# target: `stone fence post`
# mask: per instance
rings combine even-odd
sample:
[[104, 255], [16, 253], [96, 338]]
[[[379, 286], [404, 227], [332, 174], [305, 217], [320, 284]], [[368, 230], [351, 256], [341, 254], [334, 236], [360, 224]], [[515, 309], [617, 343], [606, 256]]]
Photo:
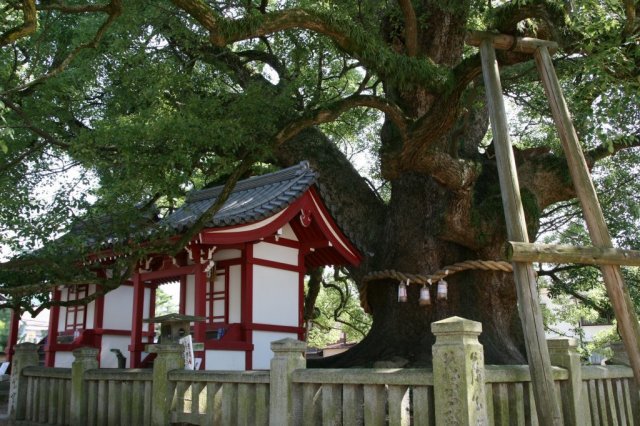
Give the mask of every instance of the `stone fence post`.
[[569, 425], [580, 425], [587, 424], [583, 403], [582, 387], [582, 370], [580, 357], [577, 351], [578, 343], [576, 339], [560, 338], [558, 339], [548, 339], [547, 342], [552, 365], [567, 369], [569, 376], [567, 388], [563, 390], [562, 400], [565, 401], [563, 405], [564, 407], [565, 423]]
[[72, 362], [71, 373], [72, 371], [70, 404], [70, 422], [71, 426], [84, 426], [87, 422], [87, 389], [84, 377], [86, 371], [99, 368], [97, 358], [99, 352], [98, 348], [82, 347], [73, 350], [74, 361]]
[[306, 343], [290, 338], [271, 342], [271, 350], [275, 353], [270, 364], [270, 401], [269, 424], [285, 426], [293, 425], [293, 393], [292, 374], [294, 370], [305, 368], [306, 362], [304, 355], [306, 347]]
[[436, 337], [436, 341], [432, 348], [435, 404], [435, 419], [437, 425], [457, 425], [464, 426], [488, 424], [485, 390], [483, 348], [478, 339], [482, 329], [481, 323], [464, 319], [459, 317], [452, 317], [444, 320], [432, 323], [432, 331]]
[[184, 368], [184, 360], [183, 356], [184, 346], [180, 344], [154, 344], [147, 347], [148, 352], [158, 354], [154, 361], [153, 370], [152, 403], [152, 407], [151, 424], [155, 426], [164, 426], [170, 424], [170, 411], [172, 400], [168, 378], [168, 373], [173, 370]]
[[38, 353], [38, 345], [31, 343], [22, 343], [14, 346], [14, 354], [12, 359], [9, 400], [8, 407], [8, 415], [10, 424], [16, 424], [16, 422], [25, 418], [26, 412], [27, 390], [27, 379], [22, 374], [22, 370], [27, 367], [33, 366], [37, 366], [39, 362]]

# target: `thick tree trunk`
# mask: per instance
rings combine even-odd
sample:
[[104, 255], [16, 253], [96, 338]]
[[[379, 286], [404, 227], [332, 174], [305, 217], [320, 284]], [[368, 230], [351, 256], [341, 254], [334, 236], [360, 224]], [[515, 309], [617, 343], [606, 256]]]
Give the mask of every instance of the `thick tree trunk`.
[[[432, 304], [426, 308], [418, 305], [420, 285], [409, 285], [408, 303], [397, 302], [398, 282], [389, 280], [370, 282], [367, 287], [367, 299], [373, 318], [372, 330], [361, 343], [347, 353], [316, 363], [311, 366], [370, 366], [381, 361], [391, 361], [391, 365], [428, 365], [431, 361], [431, 347], [435, 340], [429, 328], [432, 322], [455, 315], [483, 322], [483, 332], [481, 340], [485, 347], [485, 355], [488, 363], [525, 363], [522, 335], [517, 309], [515, 289], [511, 274], [479, 272], [466, 272], [449, 277], [449, 295], [447, 300], [436, 300], [436, 283], [431, 287]], [[446, 239], [444, 221], [451, 194], [430, 178], [415, 174], [405, 174], [393, 183], [392, 197], [386, 221], [371, 268], [376, 270], [391, 269], [405, 272], [427, 274], [459, 261], [487, 256], [487, 249], [480, 254]]]

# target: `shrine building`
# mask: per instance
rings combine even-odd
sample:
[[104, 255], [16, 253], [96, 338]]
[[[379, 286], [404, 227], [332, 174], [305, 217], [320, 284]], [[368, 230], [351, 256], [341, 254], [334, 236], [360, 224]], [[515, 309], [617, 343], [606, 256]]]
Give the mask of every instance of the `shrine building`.
[[[306, 161], [295, 166], [273, 173], [239, 181], [224, 205], [177, 257], [157, 254], [146, 260], [125, 284], [86, 305], [72, 306], [56, 306], [51, 309], [48, 342], [45, 348], [45, 365], [70, 368], [73, 357], [71, 351], [77, 347], [88, 346], [100, 349], [99, 362], [102, 368], [117, 367], [116, 348], [126, 357], [126, 368], [147, 367], [151, 358], [144, 348], [156, 338], [153, 325], [146, 322], [154, 317], [156, 289], [165, 283], [180, 283], [179, 314], [201, 317], [202, 321], [192, 322], [189, 328], [195, 343], [195, 358], [201, 360], [201, 369], [218, 370], [268, 369], [271, 357], [270, 342], [288, 337], [304, 340], [305, 334], [303, 315], [305, 271], [327, 265], [358, 265], [362, 256], [335, 223], [315, 184], [317, 176]], [[223, 190], [221, 186], [190, 193], [182, 206], [162, 221], [178, 235], [190, 228], [217, 199]], [[67, 301], [82, 298], [96, 291], [96, 284], [59, 288], [53, 291], [54, 300]]]

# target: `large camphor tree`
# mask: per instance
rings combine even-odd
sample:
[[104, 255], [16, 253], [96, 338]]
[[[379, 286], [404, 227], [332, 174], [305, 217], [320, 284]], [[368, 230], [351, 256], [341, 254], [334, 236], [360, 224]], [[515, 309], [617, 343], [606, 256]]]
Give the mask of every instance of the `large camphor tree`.
[[[0, 218], [4, 248], [21, 255], [0, 269], [0, 285], [10, 307], [36, 311], [48, 305], [48, 288], [56, 283], [97, 277], [95, 271], [82, 269], [78, 259], [90, 240], [97, 247], [105, 241], [127, 254], [128, 267], [153, 249], [136, 243], [138, 225], [177, 206], [189, 189], [234, 181], [249, 174], [309, 160], [320, 175], [319, 184], [335, 218], [366, 257], [360, 267], [348, 272], [359, 285], [368, 272], [388, 269], [426, 275], [445, 266], [468, 259], [499, 260], [507, 238], [477, 49], [464, 45], [467, 32], [477, 30], [554, 40], [561, 46], [555, 60], [590, 166], [604, 162], [600, 176], [617, 169], [634, 185], [636, 153], [632, 148], [639, 144], [640, 61], [638, 3], [631, 0], [519, 1], [353, 0], [338, 1], [196, 0], [103, 2], [11, 0], [0, 8]], [[526, 358], [512, 274], [472, 271], [449, 277], [449, 297], [426, 308], [417, 305], [419, 287], [409, 285], [409, 302], [397, 303], [397, 280], [377, 280], [360, 287], [374, 323], [361, 344], [330, 362], [333, 366], [370, 365], [374, 360], [403, 359], [415, 365], [429, 364], [433, 339], [430, 322], [456, 315], [482, 322], [485, 357], [489, 363], [524, 363]], [[498, 53], [505, 93], [509, 97], [517, 166], [530, 236], [536, 236], [543, 215], [575, 196], [530, 55], [507, 51]], [[113, 279], [103, 283], [106, 291], [120, 284]]]

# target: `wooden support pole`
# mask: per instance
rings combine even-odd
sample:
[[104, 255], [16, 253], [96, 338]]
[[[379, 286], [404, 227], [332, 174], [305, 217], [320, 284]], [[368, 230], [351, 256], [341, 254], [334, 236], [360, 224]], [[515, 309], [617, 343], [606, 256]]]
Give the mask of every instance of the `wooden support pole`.
[[479, 47], [482, 41], [489, 40], [495, 49], [500, 50], [504, 50], [521, 53], [533, 54], [537, 48], [543, 46], [554, 53], [558, 48], [558, 43], [551, 41], [526, 37], [517, 37], [509, 35], [478, 31], [471, 31], [466, 34], [465, 42], [469, 45]]
[[581, 247], [565, 245], [558, 245], [517, 242], [508, 242], [505, 247], [505, 255], [507, 260], [514, 262], [526, 262], [563, 263], [572, 263], [594, 265], [617, 265], [640, 266], [640, 251], [613, 248], [591, 247]]
[[[556, 124], [568, 164], [574, 187], [583, 209], [585, 221], [594, 246], [604, 248], [612, 248], [612, 243], [589, 171], [562, 92], [548, 49], [541, 46], [534, 54], [537, 67], [550, 104], [553, 117]], [[605, 285], [615, 313], [619, 330], [629, 356], [636, 381], [640, 385], [640, 326], [627, 289], [622, 278], [619, 266], [615, 265], [601, 265]]]
[[[557, 401], [548, 349], [545, 337], [541, 311], [533, 267], [530, 263], [515, 262], [513, 266], [518, 299], [518, 307], [522, 323], [536, 404], [536, 408], [540, 425], [563, 425], [562, 415]], [[511, 241], [528, 242], [528, 237], [513, 152], [509, 136], [499, 73], [495, 53], [491, 38], [480, 43], [480, 50], [484, 81], [494, 141], [503, 205], [507, 227], [508, 236]]]

